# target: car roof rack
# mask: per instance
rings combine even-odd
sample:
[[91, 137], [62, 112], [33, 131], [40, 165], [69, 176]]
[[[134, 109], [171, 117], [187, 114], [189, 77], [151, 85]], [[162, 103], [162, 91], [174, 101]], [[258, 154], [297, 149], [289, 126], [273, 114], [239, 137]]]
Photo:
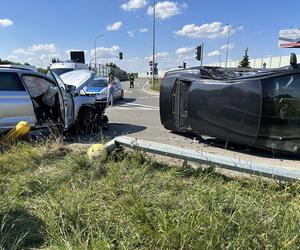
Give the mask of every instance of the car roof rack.
[[37, 72], [37, 70], [35, 66], [26, 65], [10, 64], [0, 64], [0, 68], [18, 69], [23, 70], [33, 71]]

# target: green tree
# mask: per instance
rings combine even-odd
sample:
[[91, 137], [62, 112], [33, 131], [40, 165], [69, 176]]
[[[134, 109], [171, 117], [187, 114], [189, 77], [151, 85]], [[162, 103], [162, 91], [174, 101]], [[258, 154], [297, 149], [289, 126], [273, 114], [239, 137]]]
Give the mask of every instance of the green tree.
[[119, 68], [115, 63], [109, 62], [111, 63], [106, 63], [106, 67], [107, 66], [114, 69], [119, 69]]
[[58, 58], [53, 57], [52, 59], [52, 63], [60, 63], [62, 61]]
[[250, 63], [248, 53], [248, 48], [246, 48], [245, 51], [245, 53], [242, 60], [240, 62], [238, 66], [240, 68], [250, 68]]
[[2, 60], [0, 57], [0, 64], [4, 65], [5, 64], [10, 64], [14, 65], [17, 64], [22, 65], [20, 63], [7, 60]]
[[38, 72], [45, 74], [47, 74], [47, 71], [49, 70], [41, 68], [37, 68]]

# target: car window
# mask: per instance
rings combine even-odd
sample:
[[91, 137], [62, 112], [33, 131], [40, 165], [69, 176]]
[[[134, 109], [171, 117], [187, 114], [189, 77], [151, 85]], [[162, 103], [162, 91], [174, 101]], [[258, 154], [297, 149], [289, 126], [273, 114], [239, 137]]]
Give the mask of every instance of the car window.
[[107, 87], [108, 85], [107, 80], [103, 79], [94, 79], [92, 83], [88, 85], [90, 86], [88, 87]]
[[41, 77], [30, 75], [23, 75], [22, 78], [25, 84], [26, 85], [30, 95], [34, 98], [39, 96], [45, 93], [50, 87], [54, 87], [55, 85], [51, 82]]
[[17, 73], [1, 72], [0, 75], [0, 91], [26, 91], [24, 86], [22, 82]]
[[68, 72], [75, 70], [71, 68], [58, 68], [54, 69], [56, 68], [50, 70], [56, 73], [56, 74], [60, 76], [61, 75]]
[[51, 74], [52, 78], [54, 77], [60, 88], [64, 91], [66, 90], [65, 85], [61, 78], [54, 72], [53, 71], [51, 72], [49, 70], [50, 75]]
[[300, 134], [299, 120], [300, 114], [300, 74], [290, 74], [292, 75], [276, 77], [269, 79], [262, 80], [262, 96], [263, 100], [262, 111], [260, 136], [266, 138], [271, 136], [281, 138], [288, 137], [292, 138], [295, 134], [296, 135]]

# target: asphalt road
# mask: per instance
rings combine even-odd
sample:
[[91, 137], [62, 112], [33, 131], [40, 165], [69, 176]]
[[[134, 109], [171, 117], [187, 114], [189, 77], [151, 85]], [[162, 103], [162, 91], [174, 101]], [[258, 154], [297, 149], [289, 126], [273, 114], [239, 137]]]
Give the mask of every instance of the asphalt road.
[[271, 152], [264, 151], [247, 147], [219, 142], [214, 140], [210, 141], [204, 141], [193, 135], [181, 135], [173, 133], [165, 129], [160, 123], [159, 110], [159, 95], [155, 92], [149, 90], [145, 84], [146, 80], [137, 79], [136, 81], [134, 90], [129, 88], [129, 82], [125, 82], [123, 83], [125, 95], [123, 100], [117, 101], [113, 107], [109, 107], [106, 112], [109, 119], [109, 131], [104, 131], [104, 135], [108, 140], [121, 135], [126, 135], [131, 137], [169, 144], [192, 149], [234, 157], [237, 159], [244, 159], [250, 162], [258, 162], [277, 165], [289, 168], [292, 167], [300, 167], [300, 158], [296, 158], [285, 156], [273, 156]]

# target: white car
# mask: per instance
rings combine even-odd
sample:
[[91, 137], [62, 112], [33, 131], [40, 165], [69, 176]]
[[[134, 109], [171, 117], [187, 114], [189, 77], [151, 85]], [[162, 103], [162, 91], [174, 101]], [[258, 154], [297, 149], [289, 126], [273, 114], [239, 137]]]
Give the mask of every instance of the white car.
[[[80, 90], [80, 95], [92, 96], [96, 98], [96, 102], [102, 102], [107, 103], [108, 91], [108, 77], [96, 77], [88, 81], [86, 81], [86, 85]], [[115, 77], [115, 82], [113, 88], [114, 88], [113, 93], [113, 97], [114, 101], [119, 99], [123, 99], [124, 97], [124, 91], [121, 83], [119, 79]], [[61, 76], [61, 77], [65, 83], [66, 82], [71, 85], [71, 82], [67, 79], [75, 73], [69, 72], [62, 75]], [[81, 73], [82, 77], [84, 77], [86, 71], [82, 69]]]
[[67, 61], [65, 62], [54, 63], [50, 66], [50, 70], [60, 76], [61, 75], [68, 72], [78, 70], [89, 70], [89, 69], [88, 65], [81, 63], [71, 61]]

